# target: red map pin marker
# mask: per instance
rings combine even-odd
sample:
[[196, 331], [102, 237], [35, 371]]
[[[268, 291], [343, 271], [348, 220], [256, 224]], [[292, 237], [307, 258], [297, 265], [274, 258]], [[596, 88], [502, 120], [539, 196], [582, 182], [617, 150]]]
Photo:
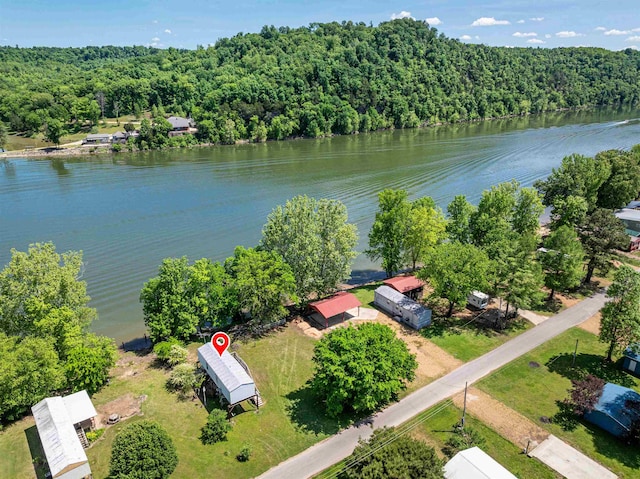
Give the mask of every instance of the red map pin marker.
[[212, 337], [211, 342], [213, 346], [221, 357], [224, 352], [225, 352], [228, 347], [230, 343], [230, 338], [226, 333], [222, 332], [216, 332]]

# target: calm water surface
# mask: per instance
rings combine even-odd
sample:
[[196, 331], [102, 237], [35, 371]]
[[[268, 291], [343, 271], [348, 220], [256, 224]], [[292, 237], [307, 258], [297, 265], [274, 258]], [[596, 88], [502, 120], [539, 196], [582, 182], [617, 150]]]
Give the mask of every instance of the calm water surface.
[[[54, 160], [12, 159], [0, 165], [0, 266], [9, 262], [11, 247], [24, 250], [33, 242], [54, 241], [59, 251], [84, 250], [85, 269], [84, 278], [100, 319], [94, 323], [93, 330], [123, 340], [142, 334], [144, 328], [138, 296], [143, 283], [157, 273], [158, 266], [164, 257], [187, 255], [192, 261], [205, 256], [218, 261], [231, 255], [236, 245], [253, 246], [259, 241], [261, 228], [270, 210], [296, 194], [339, 199], [347, 205], [351, 221], [357, 224], [361, 238], [358, 250], [363, 251], [377, 205], [376, 193], [385, 188], [406, 188], [412, 197], [431, 195], [442, 208], [457, 194], [465, 194], [475, 204], [484, 188], [514, 178], [526, 186], [547, 175], [568, 153], [592, 154], [609, 148], [627, 148], [640, 142], [640, 110], [603, 110], [558, 114], [416, 130], [384, 132], [334, 138], [212, 148]], [[366, 277], [379, 268], [360, 255], [354, 267], [356, 279]]]

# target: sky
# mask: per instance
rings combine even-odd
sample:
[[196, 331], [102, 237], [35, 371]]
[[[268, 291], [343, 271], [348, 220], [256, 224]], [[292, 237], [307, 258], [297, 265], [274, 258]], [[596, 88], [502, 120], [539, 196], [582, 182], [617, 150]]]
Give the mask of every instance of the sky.
[[523, 47], [593, 46], [616, 50], [640, 47], [640, 17], [639, 0], [541, 0], [534, 1], [512, 0], [474, 1], [470, 0], [394, 1], [370, 0], [193, 0], [187, 1], [165, 0], [0, 0], [0, 45], [38, 46], [137, 45], [194, 49], [198, 45], [206, 46], [221, 38], [243, 33], [259, 32], [263, 25], [298, 27], [312, 23], [348, 20], [376, 25], [384, 21], [405, 17], [424, 20], [449, 37], [465, 42], [504, 46]]

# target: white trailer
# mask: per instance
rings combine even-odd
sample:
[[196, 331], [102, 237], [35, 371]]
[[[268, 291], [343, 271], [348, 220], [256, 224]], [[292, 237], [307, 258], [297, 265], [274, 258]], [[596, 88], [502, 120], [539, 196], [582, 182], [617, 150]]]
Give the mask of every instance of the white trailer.
[[391, 316], [408, 325], [418, 330], [431, 324], [431, 310], [423, 306], [399, 292], [386, 285], [377, 288], [374, 293], [374, 304], [391, 315]]
[[478, 291], [472, 291], [468, 296], [467, 300], [470, 305], [478, 309], [486, 309], [489, 303], [489, 296], [485, 293]]

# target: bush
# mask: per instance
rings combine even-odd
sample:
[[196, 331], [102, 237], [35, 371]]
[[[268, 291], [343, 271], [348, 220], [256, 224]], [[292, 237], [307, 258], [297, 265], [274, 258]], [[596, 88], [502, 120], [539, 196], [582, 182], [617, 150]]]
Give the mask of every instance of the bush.
[[232, 429], [232, 426], [227, 419], [227, 415], [223, 410], [215, 409], [210, 412], [207, 422], [201, 431], [201, 440], [203, 444], [213, 444], [225, 440], [228, 432]]
[[153, 351], [162, 362], [168, 362], [170, 355], [172, 346], [176, 345], [178, 346], [182, 346], [182, 343], [178, 340], [174, 338], [170, 338], [169, 340], [160, 342], [154, 345]]
[[241, 462], [247, 462], [249, 459], [252, 453], [251, 449], [249, 445], [245, 444], [238, 455], [236, 457], [237, 460]]
[[105, 430], [106, 429], [98, 429], [96, 430], [90, 431], [86, 433], [86, 436], [90, 443], [94, 442], [102, 436]]
[[167, 361], [171, 366], [175, 366], [179, 364], [185, 363], [187, 359], [188, 353], [187, 349], [177, 344], [175, 344], [170, 347], [167, 359]]
[[460, 451], [476, 446], [481, 448], [484, 446], [485, 442], [484, 438], [474, 429], [469, 427], [463, 428], [458, 428], [454, 434], [448, 439], [443, 449], [443, 452], [449, 459]]
[[174, 445], [168, 434], [158, 423], [150, 421], [140, 421], [135, 423], [126, 425], [116, 436], [113, 443], [110, 464], [110, 476], [132, 479], [166, 479], [172, 474], [178, 463], [178, 459]]
[[197, 371], [195, 365], [184, 363], [178, 365], [173, 369], [167, 382], [167, 388], [178, 391], [185, 394], [191, 391], [202, 383], [202, 375]]
[[116, 143], [112, 145], [112, 151], [115, 152], [120, 152], [122, 149], [122, 144], [118, 143]]

